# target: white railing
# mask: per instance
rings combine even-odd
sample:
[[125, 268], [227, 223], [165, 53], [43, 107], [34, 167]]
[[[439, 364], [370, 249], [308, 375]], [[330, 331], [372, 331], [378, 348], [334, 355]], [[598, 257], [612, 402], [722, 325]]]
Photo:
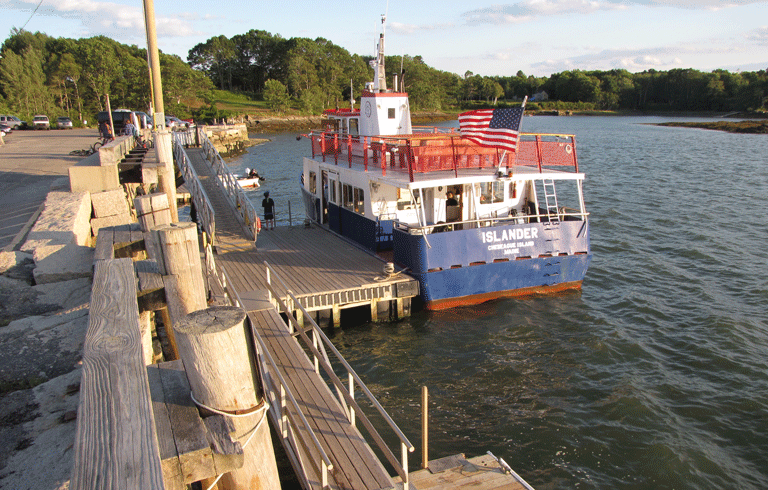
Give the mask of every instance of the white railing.
[[[264, 393], [270, 397], [270, 414], [282, 440], [288, 455], [293, 461], [295, 467], [301, 467], [304, 463], [313, 465], [315, 472], [320, 475], [322, 490], [330, 489], [329, 477], [334, 468], [331, 460], [303, 413], [281, 372], [257, 330], [251, 326], [255, 344], [259, 372]], [[225, 270], [217, 271], [211, 254], [209, 267], [225, 290], [225, 294], [234, 306], [242, 307], [242, 301], [235, 290], [228, 290], [226, 286], [229, 282]], [[307, 461], [299, 455], [301, 449], [306, 453], [314, 453], [319, 455], [320, 463], [311, 458]], [[303, 480], [303, 488], [312, 488], [306, 474], [299, 475]], [[305, 434], [309, 435], [308, 441]]]
[[200, 220], [204, 230], [209, 236], [211, 240], [215, 240], [215, 212], [208, 196], [204, 189], [196, 172], [190, 163], [182, 142], [178, 137], [174, 137], [174, 157], [177, 165], [182, 172], [185, 182], [192, 196], [199, 221]]
[[[409, 481], [408, 462], [408, 453], [414, 451], [414, 447], [350, 365], [343, 357], [282, 280], [274, 271], [268, 263], [264, 262], [267, 269], [267, 285], [272, 303], [285, 314], [289, 322], [288, 328], [292, 334], [301, 337], [307, 349], [312, 353], [315, 372], [320, 375], [320, 366], [336, 388], [339, 403], [343, 406], [351, 424], [355, 425], [356, 417], [360, 420], [370, 436], [404, 482], [404, 488], [408, 488]], [[401, 456], [399, 461], [355, 400], [356, 386], [361, 390], [371, 404], [390, 427], [400, 442]], [[272, 279], [274, 275], [287, 295], [293, 307], [299, 308], [311, 325], [305, 329], [299, 325], [290, 308], [285, 303], [273, 288]], [[335, 359], [346, 372], [347, 382], [346, 386], [335, 372], [327, 353], [328, 349], [334, 355]], [[312, 339], [307, 335], [307, 331], [311, 331]]]
[[210, 141], [204, 133], [200, 132], [199, 134], [201, 146], [205, 153], [206, 157], [217, 177], [217, 181], [232, 205], [238, 213], [243, 223], [254, 241], [256, 241], [261, 225], [256, 209], [241, 187], [223, 159]]

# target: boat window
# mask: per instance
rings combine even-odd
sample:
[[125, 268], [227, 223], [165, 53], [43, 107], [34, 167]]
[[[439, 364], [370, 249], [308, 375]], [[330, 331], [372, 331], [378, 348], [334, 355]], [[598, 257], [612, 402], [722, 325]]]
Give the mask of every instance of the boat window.
[[492, 182], [483, 182], [479, 184], [479, 188], [480, 202], [483, 204], [496, 203], [504, 201], [504, 181], [494, 181]]
[[359, 188], [354, 188], [355, 212], [364, 215], [365, 208], [364, 203], [364, 191]]
[[337, 198], [336, 185], [336, 181], [332, 180], [331, 180], [329, 184], [329, 196], [330, 202], [335, 203], [333, 204], [338, 204]]
[[344, 183], [342, 187], [343, 195], [343, 207], [363, 215], [365, 210], [364, 201], [365, 197], [363, 189], [358, 188]]
[[517, 197], [517, 182], [511, 182], [510, 181], [508, 198], [511, 199], [516, 199]]
[[353, 136], [357, 136], [359, 135], [358, 124], [358, 120], [356, 119], [351, 119], [349, 122], [349, 134]]
[[316, 193], [316, 183], [317, 179], [316, 172], [310, 170], [309, 175], [309, 191], [312, 195]]
[[388, 111], [388, 118], [391, 119], [395, 119], [396, 117], [396, 112], [395, 108], [389, 108]]

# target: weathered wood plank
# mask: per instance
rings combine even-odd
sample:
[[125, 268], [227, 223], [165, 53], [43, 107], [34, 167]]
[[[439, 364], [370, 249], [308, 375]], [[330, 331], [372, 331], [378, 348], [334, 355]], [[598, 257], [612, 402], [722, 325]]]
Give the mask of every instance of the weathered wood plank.
[[192, 401], [190, 395], [190, 388], [181, 360], [159, 363], [160, 376], [164, 392], [165, 400], [171, 422], [174, 440], [179, 457], [184, 483], [189, 483], [215, 475], [215, 467], [213, 461], [212, 451], [206, 437], [206, 430], [197, 408]]
[[160, 369], [158, 365], [148, 365], [147, 371], [159, 445], [159, 448], [165, 486], [166, 490], [181, 490], [185, 488], [184, 480], [173, 434], [170, 417], [166, 403], [164, 391], [160, 377]]
[[161, 463], [147, 375], [142, 352], [134, 271], [131, 261], [127, 259], [96, 261], [90, 307], [89, 322], [83, 351], [83, 368], [71, 484], [71, 489], [120, 489], [127, 488], [164, 489]]
[[94, 253], [94, 261], [105, 260], [110, 260], [115, 258], [114, 251], [114, 231], [112, 227], [105, 227], [99, 229], [97, 237], [95, 250]]

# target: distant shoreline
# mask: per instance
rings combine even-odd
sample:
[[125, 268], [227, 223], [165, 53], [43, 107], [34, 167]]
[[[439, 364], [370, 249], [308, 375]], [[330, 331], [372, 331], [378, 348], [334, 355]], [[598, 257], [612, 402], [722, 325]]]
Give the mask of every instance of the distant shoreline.
[[695, 128], [724, 131], [733, 133], [756, 134], [768, 134], [768, 120], [749, 120], [747, 121], [735, 121], [731, 122], [727, 121], [707, 122], [676, 122], [658, 123], [653, 125], [659, 126]]
[[[525, 113], [531, 116], [618, 116], [652, 116], [673, 117], [732, 118], [744, 119], [744, 121], [729, 121], [705, 122], [661, 123], [657, 125], [672, 126], [697, 127], [735, 132], [754, 133], [766, 133], [765, 125], [768, 124], [768, 113], [741, 112], [735, 113], [691, 112], [658, 111], [650, 112], [628, 111], [571, 111], [544, 110]], [[306, 131], [321, 127], [322, 116], [303, 116], [289, 115], [281, 116], [261, 114], [235, 117], [233, 121], [247, 124], [249, 134], [272, 133], [292, 131]], [[430, 123], [454, 120], [458, 119], [459, 112], [413, 112], [412, 117], [413, 125], [422, 125]]]

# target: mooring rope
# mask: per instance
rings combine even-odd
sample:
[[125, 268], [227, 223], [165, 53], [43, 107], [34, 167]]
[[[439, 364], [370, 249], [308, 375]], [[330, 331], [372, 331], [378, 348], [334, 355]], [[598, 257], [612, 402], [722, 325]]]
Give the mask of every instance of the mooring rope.
[[[241, 447], [245, 449], [259, 429], [266, 418], [266, 412], [270, 407], [269, 403], [264, 398], [258, 405], [244, 410], [228, 411], [216, 409], [198, 401], [194, 396], [192, 392], [190, 392], [190, 396], [193, 402], [198, 406], [217, 414], [235, 418], [252, 416], [258, 412], [263, 411], [262, 416], [258, 423], [251, 432], [251, 433]], [[212, 490], [224, 475], [220, 473], [206, 490]]]

